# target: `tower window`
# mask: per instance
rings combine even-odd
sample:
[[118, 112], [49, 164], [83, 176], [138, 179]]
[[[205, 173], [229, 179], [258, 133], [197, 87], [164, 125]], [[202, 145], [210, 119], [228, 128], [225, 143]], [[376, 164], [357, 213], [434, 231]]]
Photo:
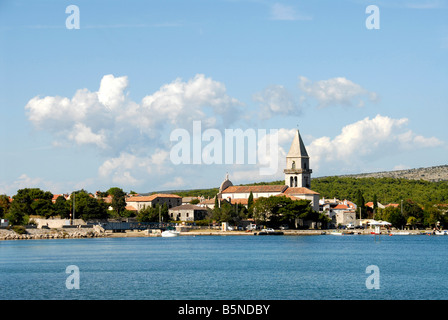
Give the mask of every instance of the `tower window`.
[[292, 169], [295, 169], [296, 167], [295, 161], [293, 161], [292, 164]]

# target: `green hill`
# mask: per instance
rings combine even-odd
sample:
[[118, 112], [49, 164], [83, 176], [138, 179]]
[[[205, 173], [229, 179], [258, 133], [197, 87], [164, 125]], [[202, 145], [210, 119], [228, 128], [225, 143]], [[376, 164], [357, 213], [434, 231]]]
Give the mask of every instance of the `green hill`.
[[[347, 199], [352, 201], [356, 201], [356, 195], [359, 189], [367, 202], [373, 200], [375, 193], [379, 202], [383, 204], [394, 203], [398, 203], [402, 200], [406, 200], [410, 199], [422, 205], [429, 204], [437, 204], [448, 203], [448, 181], [439, 181], [435, 182], [420, 180], [412, 180], [401, 178], [359, 178], [343, 176], [336, 176], [332, 177], [312, 178], [311, 189], [320, 193], [321, 197], [328, 198], [336, 198], [342, 200]], [[178, 191], [173, 192], [181, 196], [201, 196], [213, 198], [218, 193], [218, 188], [212, 188], [210, 189], [202, 189]], [[283, 180], [277, 181], [263, 182], [245, 185], [273, 185], [284, 184]]]

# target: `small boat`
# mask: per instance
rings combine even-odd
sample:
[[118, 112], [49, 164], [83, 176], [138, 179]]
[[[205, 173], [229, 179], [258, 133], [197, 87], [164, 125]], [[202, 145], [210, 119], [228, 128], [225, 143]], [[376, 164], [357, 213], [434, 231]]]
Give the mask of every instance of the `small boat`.
[[391, 231], [390, 236], [397, 235], [410, 235], [410, 232], [406, 232], [402, 231], [404, 232], [392, 232]]
[[161, 233], [162, 238], [163, 237], [175, 237], [179, 236], [179, 232], [178, 231], [170, 230], [166, 230]]
[[355, 233], [352, 231], [344, 231], [340, 232], [332, 232], [328, 234], [332, 235], [336, 235], [338, 236], [347, 235], [352, 235]]
[[447, 231], [445, 230], [443, 231], [434, 231], [434, 235], [447, 235]]
[[333, 235], [341, 236], [344, 234], [341, 232], [331, 232], [328, 234]]

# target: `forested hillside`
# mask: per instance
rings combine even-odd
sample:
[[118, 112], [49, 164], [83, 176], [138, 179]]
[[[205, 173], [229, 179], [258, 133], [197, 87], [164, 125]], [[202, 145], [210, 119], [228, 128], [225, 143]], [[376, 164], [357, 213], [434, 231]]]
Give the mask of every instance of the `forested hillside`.
[[312, 179], [311, 188], [315, 191], [320, 193], [322, 197], [355, 200], [357, 191], [361, 191], [366, 201], [373, 201], [374, 195], [376, 195], [379, 202], [383, 204], [394, 203], [398, 203], [402, 200], [406, 200], [410, 199], [422, 205], [427, 204], [435, 204], [448, 203], [448, 181], [433, 182], [418, 180], [399, 179], [389, 178], [364, 178], [342, 177], [327, 177]]
[[[356, 200], [358, 190], [360, 190], [366, 202], [373, 201], [374, 195], [376, 195], [378, 200], [381, 204], [398, 203], [402, 200], [411, 200], [422, 205], [433, 204], [448, 204], [448, 181], [439, 181], [435, 182], [422, 180], [416, 180], [400, 178], [391, 178], [387, 177], [377, 178], [370, 177], [364, 178], [360, 178], [348, 176], [334, 176], [330, 177], [313, 178], [311, 182], [311, 189], [320, 193], [321, 197], [328, 198], [336, 198], [342, 200], [347, 199], [352, 201]], [[180, 191], [174, 193], [184, 196], [201, 196], [213, 198], [218, 191], [218, 187], [211, 189]], [[284, 184], [283, 180], [278, 181], [255, 183], [248, 185], [277, 185]]]

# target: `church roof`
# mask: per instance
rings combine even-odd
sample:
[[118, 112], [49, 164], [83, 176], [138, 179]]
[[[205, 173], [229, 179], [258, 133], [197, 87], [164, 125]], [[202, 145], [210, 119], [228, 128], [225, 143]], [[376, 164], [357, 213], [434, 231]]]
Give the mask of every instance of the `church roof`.
[[314, 194], [319, 194], [319, 193], [305, 187], [287, 187], [289, 188], [285, 190], [284, 193], [290, 195], [297, 195]]
[[254, 193], [273, 192], [277, 192], [281, 193], [288, 187], [285, 185], [259, 185], [255, 186], [231, 186], [225, 189], [222, 193], [250, 193], [251, 191]]
[[289, 151], [287, 155], [287, 157], [309, 157], [302, 139], [299, 130], [297, 130], [295, 134]]

